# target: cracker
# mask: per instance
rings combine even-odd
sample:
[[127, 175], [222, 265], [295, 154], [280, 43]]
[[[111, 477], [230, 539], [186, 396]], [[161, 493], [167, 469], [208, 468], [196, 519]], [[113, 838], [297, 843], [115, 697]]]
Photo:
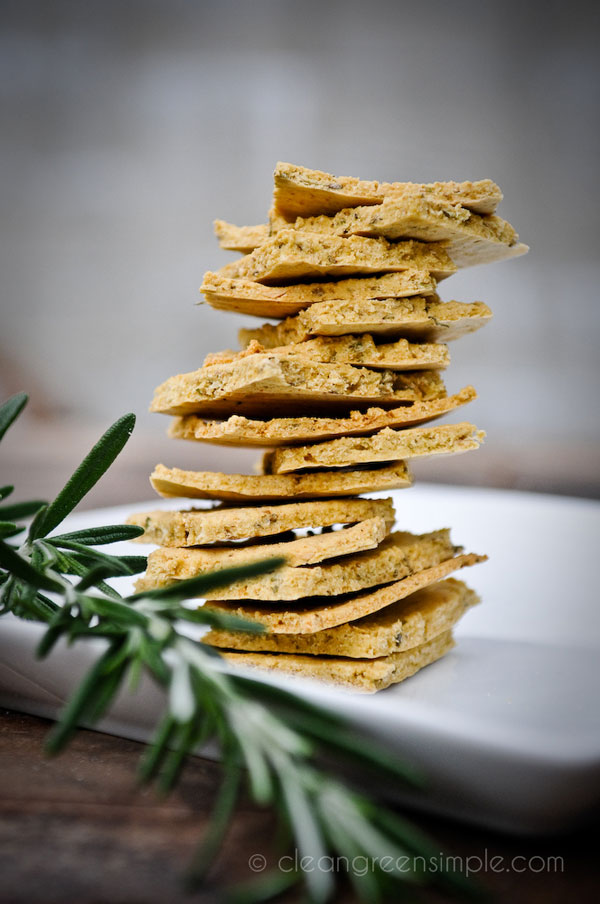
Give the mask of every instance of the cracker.
[[288, 673], [296, 677], [313, 679], [348, 689], [356, 692], [373, 693], [409, 678], [421, 669], [439, 659], [455, 646], [451, 633], [447, 632], [437, 636], [426, 643], [403, 652], [394, 653], [377, 659], [353, 659], [341, 657], [325, 657], [290, 654], [239, 652], [223, 651], [222, 656], [230, 663], [241, 667]]
[[239, 251], [243, 254], [247, 254], [263, 243], [269, 236], [270, 232], [270, 228], [269, 224], [262, 224], [251, 226], [238, 227], [217, 218], [214, 222], [214, 231], [221, 247], [227, 250]]
[[445, 386], [436, 371], [416, 371], [404, 373], [355, 367], [351, 365], [317, 363], [295, 355], [287, 356], [265, 353], [252, 355], [221, 365], [210, 365], [193, 372], [172, 377], [156, 388], [150, 411], [168, 414], [212, 414], [229, 416], [241, 409], [245, 414], [286, 413], [290, 410], [316, 412], [333, 408], [347, 410], [362, 404], [366, 407], [375, 403], [384, 407], [394, 407], [397, 403], [442, 398], [446, 396]]
[[153, 558], [152, 567], [156, 570], [166, 570], [175, 580], [182, 580], [207, 571], [246, 564], [276, 556], [283, 556], [288, 567], [298, 567], [317, 564], [327, 560], [376, 548], [389, 532], [389, 527], [384, 518], [375, 517], [344, 528], [274, 543], [256, 542], [235, 547], [187, 548], [164, 547], [151, 553]]
[[238, 312], [255, 316], [279, 318], [293, 315], [317, 302], [324, 301], [356, 300], [372, 298], [395, 298], [416, 295], [428, 296], [435, 293], [437, 282], [427, 271], [411, 269], [372, 277], [351, 278], [321, 283], [306, 283], [281, 287], [267, 286], [247, 278], [231, 278], [221, 273], [206, 272], [200, 290], [213, 308]]
[[[389, 241], [414, 239], [427, 242], [443, 242], [452, 261], [459, 267], [466, 267], [481, 263], [488, 263], [522, 255], [528, 251], [528, 247], [518, 241], [519, 237], [513, 227], [506, 221], [496, 216], [481, 216], [461, 206], [437, 199], [411, 195], [402, 197], [387, 197], [380, 205], [346, 208], [331, 216], [323, 215], [296, 219], [292, 227], [300, 234], [315, 233], [324, 236], [350, 237], [355, 235], [372, 238], [382, 237]], [[268, 225], [260, 227], [237, 227], [230, 224], [222, 224], [228, 228], [221, 242], [222, 247], [247, 251], [257, 248], [274, 236]], [[257, 239], [254, 247], [246, 240], [251, 233]]]
[[311, 634], [286, 635], [282, 634], [253, 634], [241, 631], [211, 630], [202, 639], [205, 644], [235, 650], [339, 656], [370, 659], [385, 656], [419, 646], [436, 636], [451, 630], [466, 610], [480, 601], [477, 594], [460, 581], [449, 579], [420, 590], [376, 613], [346, 624]]
[[314, 335], [335, 336], [367, 333], [377, 337], [403, 337], [413, 341], [446, 342], [475, 331], [491, 321], [492, 312], [483, 302], [463, 303], [455, 301], [443, 302], [437, 299], [417, 296], [411, 298], [333, 303], [326, 302], [318, 303], [297, 315], [286, 319], [275, 325], [268, 324], [252, 329], [239, 330], [240, 344], [244, 347], [254, 340], [268, 349], [304, 341]]
[[263, 420], [250, 419], [236, 414], [224, 421], [205, 420], [193, 415], [175, 418], [169, 428], [169, 437], [223, 445], [242, 446], [278, 446], [293, 443], [332, 439], [339, 436], [349, 436], [368, 435], [386, 427], [401, 428], [433, 420], [475, 399], [477, 395], [472, 386], [466, 386], [458, 393], [439, 400], [419, 402], [393, 409], [371, 408], [364, 412], [352, 411], [348, 417], [286, 417]]
[[391, 241], [414, 239], [429, 242], [443, 242], [452, 261], [460, 268], [480, 263], [487, 263], [522, 255], [528, 251], [528, 247], [518, 241], [519, 237], [513, 227], [509, 223], [497, 216], [481, 216], [457, 205], [415, 196], [400, 198], [387, 198], [377, 207], [359, 207], [343, 210], [332, 217], [318, 216], [306, 219], [299, 218], [293, 226], [302, 236], [306, 232], [347, 237], [356, 235], [373, 238], [381, 237]]
[[280, 605], [263, 605], [253, 602], [240, 603], [223, 601], [207, 604], [213, 609], [257, 622], [272, 634], [285, 635], [313, 634], [361, 619], [405, 599], [423, 588], [442, 580], [454, 571], [486, 561], [488, 557], [470, 553], [457, 555], [393, 583], [388, 584], [373, 591], [355, 593], [332, 601], [321, 597], [301, 600], [291, 608], [287, 609]]
[[282, 229], [252, 252], [236, 262], [237, 266], [227, 271], [230, 276], [247, 278], [265, 283], [294, 282], [307, 279], [318, 280], [324, 277], [338, 278], [417, 269], [428, 272], [438, 280], [445, 278], [456, 272], [457, 268], [448, 254], [443, 244], [412, 241], [390, 243], [381, 238], [323, 236], [311, 233], [299, 233], [293, 229]]
[[281, 500], [349, 496], [408, 487], [412, 485], [412, 476], [406, 464], [396, 463], [387, 467], [335, 472], [320, 472], [298, 475], [247, 475], [189, 471], [157, 465], [150, 477], [151, 484], [159, 495], [167, 497], [181, 497], [246, 502], [261, 502]]
[[325, 442], [279, 448], [265, 454], [263, 460], [263, 470], [265, 474], [288, 473], [294, 471], [319, 468], [339, 468], [441, 454], [455, 454], [477, 449], [486, 434], [468, 422], [463, 423], [396, 430], [386, 428], [368, 437], [343, 437]]
[[286, 163], [278, 162], [274, 174], [274, 204], [277, 212], [288, 220], [322, 214], [333, 214], [345, 208], [363, 205], [381, 204], [385, 197], [394, 196], [421, 195], [427, 197], [433, 197], [463, 206], [480, 214], [493, 214], [503, 196], [498, 186], [489, 179], [472, 182], [439, 182], [423, 184], [415, 183], [384, 183], [360, 180], [354, 177], [336, 177], [324, 172]]
[[226, 506], [203, 510], [175, 511], [156, 511], [136, 513], [129, 516], [127, 523], [144, 527], [145, 533], [136, 540], [145, 543], [154, 543], [169, 547], [183, 547], [228, 542], [274, 535], [291, 530], [355, 523], [366, 519], [381, 518], [390, 528], [394, 521], [395, 513], [391, 498], [375, 500], [351, 498], [343, 498], [274, 505], [260, 505], [237, 508]]
[[[324, 363], [338, 363], [371, 368], [403, 371], [416, 370], [445, 369], [450, 362], [450, 356], [446, 345], [437, 343], [412, 343], [402, 337], [392, 342], [376, 344], [370, 333], [361, 335], [328, 337], [320, 336], [308, 340], [268, 350], [269, 354], [286, 357], [291, 356], [298, 356], [305, 360], [318, 361]], [[230, 350], [210, 354], [205, 358], [204, 366], [233, 362], [251, 354], [260, 354], [266, 351], [258, 342], [252, 341], [245, 350], [236, 353]]]
[[[421, 535], [400, 531], [392, 533], [374, 550], [346, 556], [339, 562], [303, 567], [284, 566], [268, 574], [236, 581], [221, 590], [211, 591], [210, 599], [240, 600], [245, 599], [282, 602], [318, 595], [332, 596], [353, 592], [380, 584], [395, 581], [452, 557], [456, 551], [450, 540], [448, 529]], [[176, 579], [176, 564], [171, 557], [166, 562], [165, 549], [157, 549], [149, 555], [146, 574], [138, 581], [137, 590], [146, 590], [169, 585]], [[193, 577], [192, 573], [186, 572], [186, 576]]]

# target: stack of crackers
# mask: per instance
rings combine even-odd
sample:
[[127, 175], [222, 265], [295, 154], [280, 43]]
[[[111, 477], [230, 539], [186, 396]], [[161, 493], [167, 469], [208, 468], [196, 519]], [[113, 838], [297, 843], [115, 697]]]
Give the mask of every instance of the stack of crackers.
[[223, 567], [283, 554], [287, 564], [273, 573], [237, 582], [214, 594], [204, 605], [260, 623], [265, 633], [211, 630], [203, 641], [219, 648], [231, 662], [315, 678], [360, 691], [375, 691], [400, 681], [444, 655], [453, 646], [452, 628], [478, 596], [451, 573], [486, 559], [454, 545], [446, 528], [421, 535], [394, 529], [396, 515], [391, 498], [363, 498], [363, 494], [411, 486], [410, 458], [475, 450], [485, 435], [471, 423], [433, 423], [477, 397], [472, 385], [448, 396], [441, 373], [450, 363], [447, 342], [486, 325], [492, 314], [483, 302], [441, 301], [437, 284], [463, 266], [518, 256], [526, 251], [511, 225], [494, 214], [502, 195], [494, 182], [380, 183], [338, 177], [288, 164], [277, 164], [269, 223], [241, 228], [218, 220], [215, 228], [222, 247], [243, 255], [217, 272], [206, 272], [201, 290], [210, 306], [276, 321], [240, 330], [241, 350], [210, 354], [198, 371], [173, 377], [158, 387], [150, 410], [175, 416], [169, 432], [172, 437], [223, 445], [265, 447], [258, 475], [184, 471], [158, 464], [150, 479], [159, 495], [214, 501], [209, 507], [140, 513], [128, 520], [146, 528], [141, 541], [157, 543], [137, 590], [159, 587]]

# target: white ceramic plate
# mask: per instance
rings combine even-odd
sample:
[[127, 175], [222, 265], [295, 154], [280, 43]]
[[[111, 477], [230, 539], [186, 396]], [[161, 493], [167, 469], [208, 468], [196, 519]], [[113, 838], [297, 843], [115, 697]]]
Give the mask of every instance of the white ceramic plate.
[[[483, 596], [483, 604], [467, 614], [457, 631], [458, 646], [449, 655], [402, 684], [373, 696], [351, 694], [297, 679], [269, 678], [345, 715], [363, 732], [379, 738], [400, 755], [419, 763], [430, 779], [426, 798], [410, 798], [391, 787], [389, 795], [415, 805], [489, 826], [517, 832], [551, 832], [565, 829], [587, 816], [600, 803], [600, 615], [595, 577], [600, 535], [600, 504], [589, 501], [511, 492], [422, 485], [394, 494], [400, 528], [420, 532], [452, 524], [452, 537], [469, 551], [488, 552], [491, 561], [458, 574]], [[42, 631], [38, 625], [7, 617], [0, 624], [0, 704], [32, 713], [52, 717], [90, 663], [94, 652], [89, 644], [58, 648], [49, 659], [38, 663], [31, 655]], [[147, 681], [134, 696], [123, 693], [100, 728], [135, 740], [147, 738], [164, 704], [160, 691]], [[131, 510], [178, 507], [172, 500], [79, 513], [68, 519], [67, 529], [121, 522]]]

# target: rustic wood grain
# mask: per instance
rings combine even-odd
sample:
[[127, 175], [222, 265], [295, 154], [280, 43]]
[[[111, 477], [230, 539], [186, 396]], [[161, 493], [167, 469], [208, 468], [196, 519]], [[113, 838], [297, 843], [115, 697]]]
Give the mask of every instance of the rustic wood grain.
[[[251, 877], [247, 862], [251, 853], [262, 853], [274, 864], [277, 856], [272, 838], [277, 829], [269, 813], [242, 799], [222, 853], [214, 867], [209, 886], [191, 896], [184, 891], [181, 880], [190, 857], [206, 824], [218, 783], [219, 765], [196, 757], [187, 766], [178, 789], [167, 799], [160, 799], [152, 789], [136, 789], [134, 775], [142, 744], [81, 729], [67, 750], [54, 760], [43, 757], [42, 744], [49, 725], [48, 721], [4, 710], [0, 715], [0, 901], [21, 904], [56, 902], [62, 904], [170, 904], [219, 901], [226, 883]], [[479, 877], [497, 900], [518, 904], [563, 904], [569, 900], [583, 904], [597, 900], [595, 835], [592, 829], [567, 837], [539, 840], [508, 837], [417, 814], [413, 821], [434, 836], [442, 851], [464, 856], [500, 855], [504, 857], [562, 855], [565, 865], [563, 873], [510, 872], [488, 873]], [[425, 902], [440, 902], [447, 899], [428, 890], [421, 899]], [[355, 899], [347, 888], [337, 900], [349, 902]]]

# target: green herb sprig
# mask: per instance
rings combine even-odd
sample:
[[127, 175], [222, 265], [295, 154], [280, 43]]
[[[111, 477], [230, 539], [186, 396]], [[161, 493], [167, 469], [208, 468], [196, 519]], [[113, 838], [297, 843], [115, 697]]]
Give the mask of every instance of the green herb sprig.
[[[355, 787], [336, 778], [322, 764], [323, 754], [344, 768], [351, 765], [412, 788], [421, 784], [419, 772], [358, 735], [344, 720], [272, 684], [227, 671], [217, 651], [190, 638], [182, 628], [187, 622], [232, 630], [259, 631], [257, 625], [234, 616], [187, 606], [183, 602], [240, 579], [273, 571], [285, 560], [272, 559], [209, 573], [156, 590], [121, 597], [106, 579], [139, 573], [147, 565], [143, 556], [115, 556], [94, 547], [140, 536], [144, 529], [123, 524], [59, 533], [52, 533], [112, 464], [133, 431], [135, 416], [129, 413], [114, 423], [95, 445], [53, 502], [4, 503], [14, 487], [0, 487], [0, 611], [47, 624], [37, 652], [46, 657], [58, 641], [74, 642], [86, 637], [100, 639], [104, 648], [64, 708], [46, 743], [48, 753], [59, 753], [81, 724], [93, 726], [107, 711], [119, 690], [128, 684], [133, 690], [144, 672], [166, 690], [166, 709], [139, 766], [139, 780], [154, 783], [165, 794], [174, 787], [187, 757], [211, 742], [219, 746], [223, 775], [210, 826], [192, 862], [187, 879], [193, 888], [203, 881], [219, 849], [243, 786], [257, 804], [274, 808], [290, 840], [306, 863], [318, 864], [337, 857], [345, 864], [358, 857], [374, 861], [373, 870], [347, 870], [360, 901], [385, 901], [407, 886], [434, 883], [460, 898], [478, 896], [475, 887], [456, 872], [379, 868], [380, 862], [425, 862], [439, 854], [436, 846], [400, 816]], [[327, 868], [270, 873], [232, 891], [232, 899], [241, 902], [267, 901], [302, 882], [308, 900], [317, 904], [332, 899], [339, 875]], [[0, 439], [25, 407], [27, 396], [19, 393], [0, 407]]]

